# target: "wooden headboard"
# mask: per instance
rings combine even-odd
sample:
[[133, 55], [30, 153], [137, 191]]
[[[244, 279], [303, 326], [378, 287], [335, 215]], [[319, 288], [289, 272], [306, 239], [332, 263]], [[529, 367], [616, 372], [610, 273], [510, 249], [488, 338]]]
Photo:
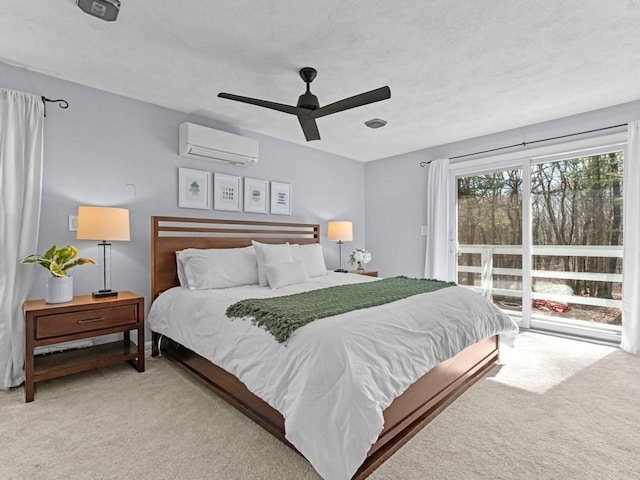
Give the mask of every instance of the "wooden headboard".
[[251, 245], [252, 239], [264, 243], [294, 243], [303, 244], [320, 242], [320, 228], [318, 224], [257, 221], [229, 220], [202, 218], [151, 216], [151, 278], [152, 298], [154, 299], [165, 290], [178, 285], [177, 270], [175, 252], [187, 248], [237, 248]]

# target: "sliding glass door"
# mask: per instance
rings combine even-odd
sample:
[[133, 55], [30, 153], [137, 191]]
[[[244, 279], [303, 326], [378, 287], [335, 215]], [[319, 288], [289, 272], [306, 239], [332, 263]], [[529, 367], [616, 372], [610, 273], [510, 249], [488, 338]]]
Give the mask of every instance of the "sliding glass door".
[[479, 175], [468, 175], [457, 178], [457, 199], [458, 283], [481, 293], [489, 298], [501, 308], [521, 320], [523, 305], [523, 230], [522, 226], [523, 210], [523, 177], [521, 168], [512, 168]]
[[522, 326], [610, 341], [619, 341], [621, 322], [622, 250], [623, 241], [622, 194], [624, 151], [617, 145], [568, 154], [522, 159], [509, 166], [493, 169], [486, 162], [475, 174], [472, 167], [467, 167], [465, 173], [456, 175], [458, 262], [458, 283], [486, 295], [499, 307], [514, 317]]
[[541, 161], [531, 165], [531, 199], [532, 257], [532, 327], [557, 330], [588, 336], [609, 338], [619, 336], [621, 321], [622, 247], [622, 183], [624, 155], [622, 149], [564, 158]]

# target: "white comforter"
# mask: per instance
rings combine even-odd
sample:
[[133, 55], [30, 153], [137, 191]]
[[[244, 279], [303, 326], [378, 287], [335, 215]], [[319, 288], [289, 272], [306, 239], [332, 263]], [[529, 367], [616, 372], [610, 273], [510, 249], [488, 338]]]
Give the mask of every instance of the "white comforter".
[[226, 308], [240, 299], [285, 295], [337, 284], [376, 281], [369, 276], [333, 273], [326, 276], [313, 278], [311, 282], [271, 291], [268, 287], [247, 286], [225, 289], [193, 291], [178, 286], [162, 294], [152, 305], [148, 318], [152, 330], [170, 337], [238, 377], [246, 387], [284, 415], [286, 437], [308, 460], [325, 480], [349, 480], [365, 459], [367, 452], [383, 428], [383, 410], [411, 384], [437, 364], [455, 355], [471, 344], [498, 333], [516, 334], [518, 329], [515, 323], [480, 295], [460, 287], [452, 287], [411, 297], [392, 303], [314, 321], [297, 330], [285, 345], [278, 343], [270, 333], [247, 320], [239, 319], [230, 320], [225, 315]]

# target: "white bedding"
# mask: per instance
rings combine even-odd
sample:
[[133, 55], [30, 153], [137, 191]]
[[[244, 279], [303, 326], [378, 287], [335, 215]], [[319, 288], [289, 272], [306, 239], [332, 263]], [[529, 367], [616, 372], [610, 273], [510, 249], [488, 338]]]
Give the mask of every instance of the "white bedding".
[[290, 286], [275, 290], [255, 285], [212, 290], [191, 291], [182, 287], [173, 288], [159, 296], [150, 309], [148, 320], [151, 330], [172, 338], [236, 376], [254, 393], [280, 412], [285, 418], [286, 438], [302, 453], [325, 480], [349, 480], [365, 459], [367, 452], [383, 428], [383, 410], [410, 385], [437, 364], [455, 355], [473, 343], [499, 333], [509, 334], [513, 339], [518, 330], [515, 323], [480, 295], [460, 287], [451, 287], [387, 304], [314, 321], [297, 330], [285, 345], [278, 343], [270, 333], [247, 320], [238, 319], [230, 320], [225, 315], [226, 308], [240, 299], [285, 295], [333, 285], [377, 280], [366, 276], [331, 272], [328, 276], [315, 277], [308, 283]]

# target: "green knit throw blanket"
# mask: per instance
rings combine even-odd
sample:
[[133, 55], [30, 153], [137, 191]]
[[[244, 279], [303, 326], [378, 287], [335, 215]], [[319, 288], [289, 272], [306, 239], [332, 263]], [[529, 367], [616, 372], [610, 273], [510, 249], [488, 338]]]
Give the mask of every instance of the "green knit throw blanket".
[[281, 343], [286, 341], [295, 330], [317, 319], [337, 315], [351, 311], [380, 305], [423, 293], [431, 292], [451, 286], [456, 286], [455, 282], [447, 282], [429, 279], [418, 279], [399, 276], [375, 281], [336, 286], [280, 297], [242, 300], [227, 308], [226, 313], [227, 317], [253, 317], [256, 324], [265, 327]]

